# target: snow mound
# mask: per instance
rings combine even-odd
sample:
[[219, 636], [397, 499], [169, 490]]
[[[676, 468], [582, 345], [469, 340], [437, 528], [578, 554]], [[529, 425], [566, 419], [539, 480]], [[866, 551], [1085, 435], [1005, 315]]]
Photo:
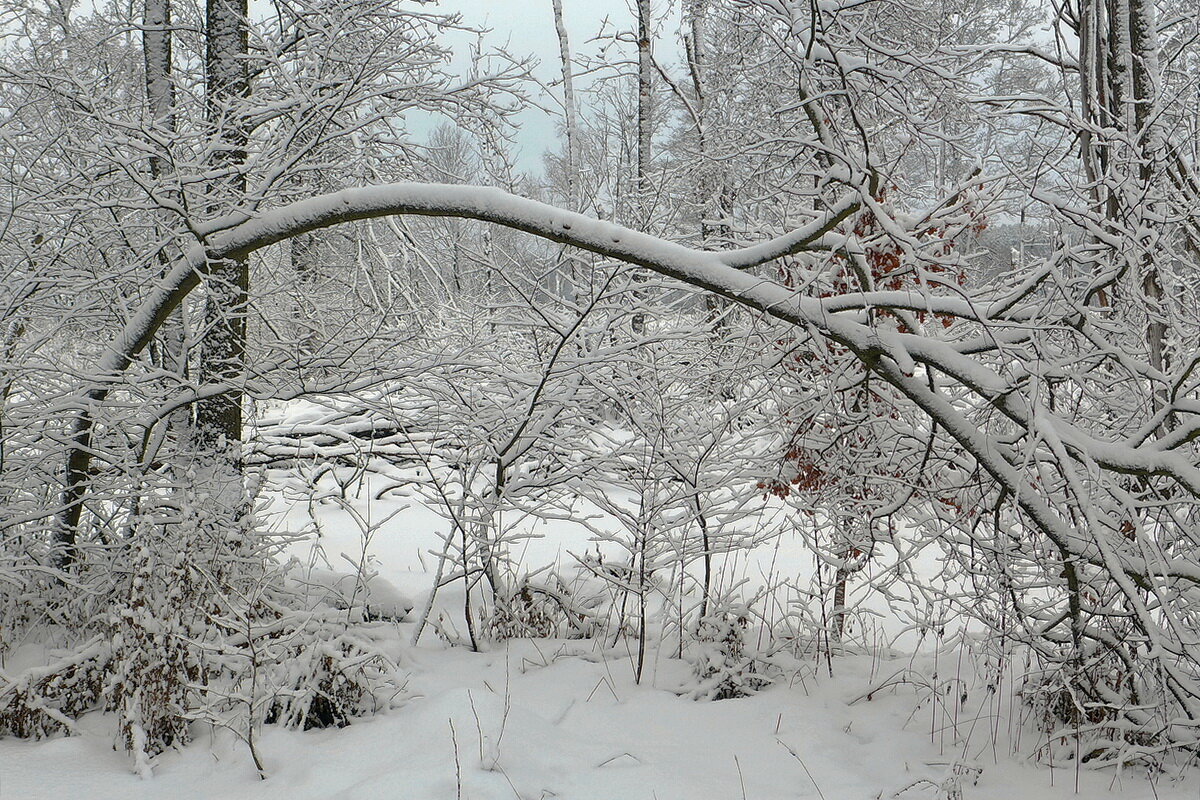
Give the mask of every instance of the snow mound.
[[295, 572], [288, 577], [293, 586], [318, 604], [325, 605], [336, 609], [361, 612], [364, 621], [403, 621], [415, 606], [415, 602], [386, 579], [377, 575], [373, 576], [339, 572], [331, 569], [313, 568]]

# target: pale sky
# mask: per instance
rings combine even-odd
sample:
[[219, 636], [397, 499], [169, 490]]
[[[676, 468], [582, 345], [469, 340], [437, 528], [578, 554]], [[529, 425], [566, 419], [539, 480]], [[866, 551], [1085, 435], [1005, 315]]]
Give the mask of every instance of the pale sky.
[[[562, 74], [551, 0], [439, 0], [434, 7], [439, 11], [461, 13], [465, 23], [492, 29], [485, 41], [495, 46], [502, 46], [514, 55], [532, 55], [541, 62], [534, 74], [544, 83], [557, 82]], [[563, 0], [563, 12], [573, 55], [598, 55], [601, 44], [592, 40], [603, 31], [608, 37], [617, 32], [634, 30], [636, 16], [627, 0]], [[541, 173], [543, 151], [558, 148], [557, 119], [537, 109], [530, 109], [519, 116], [520, 129], [516, 138], [519, 170]], [[678, 60], [675, 32], [678, 28], [678, 12], [669, 7], [676, 5], [658, 0], [653, 7], [661, 35], [664, 60], [667, 64]], [[464, 63], [469, 39], [463, 37], [452, 42]], [[590, 82], [590, 77], [576, 78], [576, 91]], [[546, 97], [540, 101], [549, 108], [556, 108], [556, 100]], [[553, 89], [555, 98], [561, 99], [560, 88], [556, 83]], [[621, 58], [619, 51], [609, 51], [613, 60]]]

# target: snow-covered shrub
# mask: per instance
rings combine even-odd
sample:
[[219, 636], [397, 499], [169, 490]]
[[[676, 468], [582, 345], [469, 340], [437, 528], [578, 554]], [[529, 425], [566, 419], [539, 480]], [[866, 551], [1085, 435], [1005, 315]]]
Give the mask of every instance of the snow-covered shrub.
[[1137, 677], [1115, 664], [1082, 670], [1071, 664], [1055, 664], [1028, 675], [1021, 690], [1022, 699], [1032, 711], [1040, 732], [1047, 737], [1045, 754], [1052, 760], [1061, 755], [1082, 761], [1123, 762], [1135, 758], [1153, 757], [1161, 751], [1154, 737], [1130, 722], [1127, 695], [1144, 701], [1155, 701], [1152, 692], [1139, 693], [1131, 687]]
[[273, 645], [268, 643], [264, 648], [268, 662], [259, 666], [266, 685], [262, 688], [270, 694], [264, 722], [302, 729], [345, 727], [355, 717], [372, 714], [392, 706], [403, 689], [405, 681], [394, 662], [384, 651], [384, 637], [388, 632], [376, 624], [347, 627], [321, 622], [315, 618], [286, 638], [291, 644]]
[[562, 609], [544, 595], [535, 592], [526, 582], [515, 590], [497, 597], [495, 607], [485, 622], [485, 631], [492, 640], [500, 641], [516, 638], [549, 638], [555, 636], [563, 617]]
[[745, 634], [749, 626], [750, 612], [744, 605], [729, 604], [715, 609], [699, 621], [696, 631], [697, 650], [691, 658], [696, 685], [690, 692], [691, 698], [701, 700], [717, 700], [738, 698], [754, 694], [772, 683], [768, 674], [769, 664], [757, 653], [748, 649]]
[[29, 669], [14, 678], [0, 674], [4, 681], [0, 688], [0, 736], [14, 736], [22, 738], [40, 738], [73, 731], [75, 717], [98, 706], [105, 685], [113, 651], [105, 636], [98, 636], [53, 664]]
[[972, 786], [977, 785], [983, 769], [976, 764], [954, 761], [947, 767], [945, 775], [940, 779], [921, 778], [891, 795], [897, 798], [910, 796], [910, 792], [916, 791], [933, 800], [964, 800], [964, 786], [968, 784]]
[[294, 574], [289, 574], [287, 581], [307, 598], [315, 599], [318, 604], [349, 612], [347, 618], [351, 621], [390, 621], [397, 622], [403, 620], [414, 607], [414, 601], [381, 576], [369, 573], [355, 574], [320, 568], [305, 568]]
[[530, 574], [522, 578], [515, 588], [497, 597], [496, 605], [485, 622], [485, 631], [493, 640], [500, 641], [515, 638], [563, 638], [578, 639], [591, 637], [598, 627], [593, 611], [601, 601], [598, 595], [592, 596], [580, 590], [588, 585], [578, 580], [571, 585], [555, 572], [546, 579], [535, 580]]
[[198, 655], [190, 642], [198, 633], [185, 616], [193, 610], [197, 597], [188, 565], [181, 553], [177, 553], [171, 564], [163, 565], [145, 541], [139, 551], [127, 599], [115, 605], [113, 612], [113, 661], [107, 702], [117, 713], [122, 744], [133, 756], [140, 772], [149, 768], [149, 759], [170, 747], [186, 745], [189, 740], [188, 727], [189, 685], [199, 681], [202, 668]]

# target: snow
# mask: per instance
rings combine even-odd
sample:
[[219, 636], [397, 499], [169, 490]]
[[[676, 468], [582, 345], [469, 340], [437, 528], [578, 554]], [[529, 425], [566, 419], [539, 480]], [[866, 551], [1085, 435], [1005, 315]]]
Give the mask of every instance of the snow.
[[[268, 778], [260, 781], [246, 746], [227, 732], [196, 725], [193, 744], [157, 758], [151, 779], [139, 779], [118, 747], [113, 716], [95, 712], [80, 719], [80, 736], [42, 741], [0, 740], [0, 800], [12, 798], [237, 798], [411, 800], [542, 798], [696, 800], [815, 798], [931, 798], [1055, 800], [1070, 797], [1181, 800], [1198, 796], [1195, 770], [1177, 777], [1045, 766], [1046, 743], [1018, 698], [1020, 679], [1011, 668], [998, 678], [978, 666], [967, 636], [930, 637], [911, 654], [878, 643], [829, 659], [807, 656], [790, 660], [774, 684], [753, 697], [709, 702], [689, 700], [692, 668], [663, 647], [651, 650], [642, 685], [635, 685], [632, 644], [576, 640], [509, 640], [481, 653], [450, 646], [429, 629], [416, 647], [409, 645], [417, 622], [404, 614], [425, 604], [446, 521], [420, 497], [378, 499], [371, 480], [383, 485], [395, 477], [375, 476], [349, 494], [349, 504], [293, 504], [278, 496], [267, 517], [274, 526], [300, 531], [318, 517], [321, 533], [292, 546], [299, 563], [333, 565], [300, 568], [296, 577], [314, 590], [314, 599], [341, 607], [365, 605], [393, 631], [398, 662], [407, 676], [400, 707], [337, 730], [293, 731], [265, 725], [255, 738]], [[589, 527], [569, 520], [529, 521], [520, 556], [526, 565], [574, 563], [566, 551], [583, 552], [595, 528], [616, 522], [595, 510]], [[770, 573], [811, 571], [811, 555], [786, 541], [782, 549], [764, 548], [727, 565], [729, 581], [746, 578], [762, 586]], [[457, 582], [440, 590], [434, 613], [451, 636], [460, 630], [461, 587]], [[366, 589], [345, 565], [363, 565]], [[354, 517], [382, 522], [364, 531]]]
[[378, 576], [352, 574], [329, 569], [311, 568], [294, 575], [293, 580], [304, 592], [308, 592], [313, 599], [337, 609], [360, 611], [366, 619], [399, 621], [404, 619], [414, 607], [414, 602], [385, 578]]
[[162, 756], [150, 781], [131, 774], [125, 754], [111, 750], [111, 719], [97, 714], [84, 719], [86, 735], [43, 742], [0, 741], [0, 798], [236, 798], [414, 800], [539, 798], [696, 800], [812, 798], [940, 797], [933, 789], [962, 772], [962, 797], [971, 800], [1048, 800], [1070, 797], [1180, 800], [1197, 796], [1194, 776], [1179, 781], [1160, 775], [1153, 784], [1133, 770], [1122, 775], [1046, 768], [993, 748], [988, 730], [994, 721], [967, 706], [954, 722], [952, 709], [919, 703], [911, 686], [880, 689], [868, 700], [861, 697], [866, 688], [903, 669], [926, 674], [932, 665], [902, 657], [860, 656], [838, 659], [831, 679], [823, 665], [807, 665], [791, 682], [738, 701], [695, 702], [671, 691], [686, 678], [686, 664], [660, 656], [652, 665], [648, 685], [634, 686], [629, 657], [595, 651], [589, 642], [513, 641], [490, 653], [474, 654], [460, 648], [419, 647], [410, 653], [409, 702], [389, 714], [357, 721], [346, 729], [302, 732], [265, 728], [258, 743], [269, 777], [260, 782], [245, 747], [228, 736], [203, 734], [186, 750]]

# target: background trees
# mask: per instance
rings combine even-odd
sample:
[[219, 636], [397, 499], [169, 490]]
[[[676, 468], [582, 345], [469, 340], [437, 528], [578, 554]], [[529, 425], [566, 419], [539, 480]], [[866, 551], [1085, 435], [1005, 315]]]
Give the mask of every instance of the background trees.
[[[26, 16], [5, 58], [5, 337], [1, 346], [3, 569], [16, 597], [38, 597], [23, 626], [85, 606], [69, 637], [95, 673], [113, 669], [88, 638], [113, 626], [107, 601], [65, 597], [72, 582], [119, 598], [117, 624], [168, 637], [253, 650], [290, 616], [274, 546], [255, 523], [240, 461], [248, 401], [282, 404], [306, 395], [371, 395], [348, 438], [438, 440], [424, 467], [460, 540], [442, 555], [467, 587], [464, 615], [512, 613], [525, 566], [510, 563], [504, 518], [587, 500], [620, 523], [624, 562], [591, 564], [638, 605], [632, 634], [643, 656], [654, 594], [675, 608], [679, 647], [714, 608], [713, 556], [760, 538], [735, 529], [758, 485], [816, 509], [825, 531], [812, 542], [834, 575], [827, 639], [843, 638], [847, 580], [885, 546], [889, 599], [937, 597], [1038, 656], [1032, 687], [1091, 757], [1116, 760], [1194, 745], [1200, 698], [1194, 611], [1197, 588], [1194, 306], [1181, 302], [1195, 268], [1194, 175], [1187, 119], [1192, 16], [1168, 5], [1079, 3], [1053, 9], [891, 1], [844, 7], [712, 2], [687, 4], [682, 65], [663, 64], [650, 46], [647, 4], [638, 4], [637, 71], [596, 88], [567, 118], [568, 144], [547, 188], [515, 176], [503, 143], [504, 118], [524, 92], [519, 65], [478, 57], [465, 78], [447, 73], [436, 35], [456, 21], [369, 3], [278, 7], [269, 21], [222, 2], [208, 5], [203, 40], [181, 30], [169, 46], [116, 14]], [[178, 738], [178, 719], [222, 704], [189, 699], [180, 675], [206, 668], [243, 687], [237, 668], [181, 652], [165, 718], [146, 725], [136, 694], [121, 694], [131, 748], [149, 756]], [[458, 122], [417, 143], [402, 136], [401, 111], [442, 110]], [[388, 420], [381, 410], [402, 381], [426, 397], [414, 419]], [[626, 279], [626, 263], [736, 303], [733, 312], [672, 285]], [[128, 685], [158, 685], [136, 647], [117, 659]], [[936, 583], [910, 566], [921, 546], [940, 548], [946, 565]], [[984, 250], [990, 223], [1014, 229], [1020, 257]], [[176, 617], [134, 614], [173, 603], [195, 609], [201, 634]], [[146, 597], [151, 575], [169, 559], [178, 581]], [[253, 690], [238, 697], [252, 723], [268, 715]], [[1063, 40], [1052, 53], [1031, 31], [1042, 20]], [[1050, 241], [1027, 241], [1034, 220], [1051, 221]], [[564, 210], [527, 197], [541, 193], [563, 199]], [[136, 80], [115, 67], [146, 63]], [[203, 585], [183, 602], [169, 592]]]

